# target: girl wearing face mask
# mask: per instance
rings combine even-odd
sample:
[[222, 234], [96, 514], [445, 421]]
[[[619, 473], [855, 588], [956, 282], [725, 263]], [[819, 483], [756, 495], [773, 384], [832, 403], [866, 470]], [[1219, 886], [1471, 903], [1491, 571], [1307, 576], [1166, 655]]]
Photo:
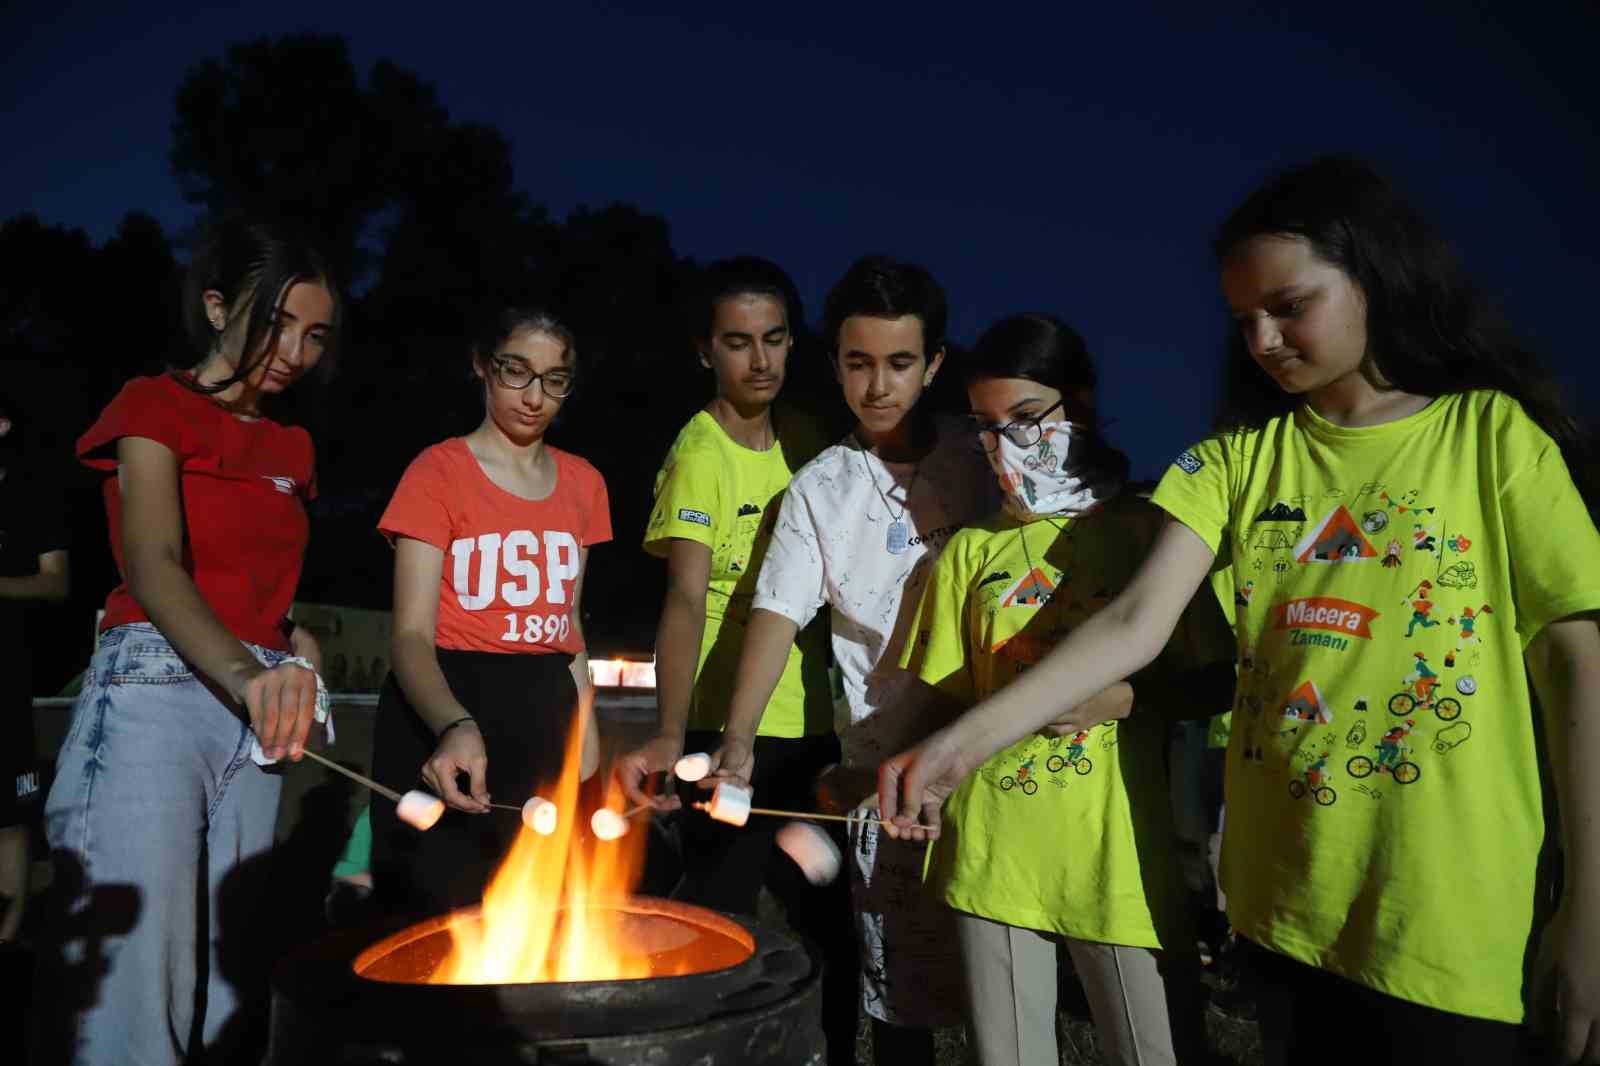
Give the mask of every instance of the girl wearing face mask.
[[[1103, 722], [1108, 706], [1093, 700], [1056, 727], [1029, 734], [983, 763], [950, 796], [929, 866], [930, 883], [955, 910], [978, 1048], [985, 1066], [1057, 1063], [1055, 1019], [1057, 951], [1066, 950], [1083, 982], [1107, 1060], [1128, 1065], [1181, 1062], [1204, 1045], [1198, 1006], [1194, 941], [1184, 922], [1164, 770], [1166, 713], [1188, 703], [1201, 716], [1224, 704], [1231, 677], [1226, 626], [1215, 604], [1205, 604], [1152, 671], [1133, 680], [1136, 701], [1156, 713]], [[1099, 434], [1094, 404], [1095, 373], [1082, 340], [1065, 323], [1047, 315], [1023, 314], [1000, 321], [981, 337], [963, 369], [978, 440], [1006, 499], [1002, 511], [952, 537], [928, 581], [902, 661], [950, 709], [959, 710], [1007, 686], [1061, 638], [1106, 604], [1133, 572], [1160, 524], [1155, 510], [1126, 487], [1127, 460]], [[1209, 696], [1197, 683], [1187, 699], [1176, 675], [1216, 660]]]
[[580, 608], [588, 548], [611, 538], [608, 498], [603, 478], [589, 462], [546, 444], [544, 435], [576, 384], [574, 337], [563, 323], [541, 310], [511, 308], [488, 321], [472, 344], [472, 370], [484, 390], [486, 417], [473, 433], [429, 447], [411, 462], [378, 526], [395, 547], [393, 669], [381, 692], [374, 739], [374, 774], [380, 781], [419, 781], [456, 811], [422, 835], [399, 823], [393, 804], [375, 803], [370, 810], [375, 894], [385, 903], [428, 914], [477, 901], [521, 825], [513, 817], [488, 817], [490, 799], [518, 805], [558, 776], [574, 719], [583, 716], [582, 777], [590, 775], [599, 757]]

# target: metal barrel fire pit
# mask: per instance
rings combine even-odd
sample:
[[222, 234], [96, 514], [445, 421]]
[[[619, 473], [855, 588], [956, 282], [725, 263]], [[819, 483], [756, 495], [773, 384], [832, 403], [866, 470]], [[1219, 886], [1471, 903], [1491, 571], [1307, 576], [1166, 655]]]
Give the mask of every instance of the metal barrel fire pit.
[[624, 901], [588, 905], [587, 919], [615, 923], [654, 976], [619, 980], [545, 981], [496, 984], [435, 984], [426, 982], [449, 948], [451, 927], [479, 920], [477, 907], [461, 910], [396, 931], [369, 929], [340, 933], [294, 953], [281, 964], [274, 978], [268, 1066], [412, 1066], [423, 1063], [642, 1066], [811, 1066], [824, 1061], [820, 1020], [818, 964], [792, 935], [768, 925], [664, 900], [638, 896]]

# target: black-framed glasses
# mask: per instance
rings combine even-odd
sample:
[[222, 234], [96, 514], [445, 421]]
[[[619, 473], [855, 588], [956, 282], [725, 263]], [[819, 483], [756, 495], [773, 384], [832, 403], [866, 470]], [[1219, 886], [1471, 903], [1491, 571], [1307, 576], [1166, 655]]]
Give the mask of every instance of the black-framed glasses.
[[978, 443], [982, 450], [989, 452], [998, 451], [1000, 435], [1019, 447], [1027, 448], [1037, 444], [1043, 435], [1042, 424], [1052, 413], [1063, 406], [1064, 400], [1059, 400], [1040, 414], [1016, 419], [1002, 426], [975, 426]]
[[491, 360], [491, 368], [497, 382], [504, 387], [516, 390], [524, 390], [538, 380], [545, 395], [551, 398], [560, 399], [567, 397], [571, 393], [574, 382], [574, 374], [570, 369], [559, 367], [541, 373], [535, 371], [520, 359], [495, 358]]

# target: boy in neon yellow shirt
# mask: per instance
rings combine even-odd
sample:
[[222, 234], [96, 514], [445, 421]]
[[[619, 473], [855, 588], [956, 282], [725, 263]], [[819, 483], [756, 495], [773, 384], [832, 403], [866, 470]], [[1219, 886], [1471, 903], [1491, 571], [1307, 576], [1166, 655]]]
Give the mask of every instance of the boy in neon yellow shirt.
[[[644, 548], [667, 561], [668, 585], [656, 642], [658, 736], [619, 761], [618, 776], [633, 802], [670, 810], [680, 806], [677, 795], [648, 797], [642, 789], [645, 776], [669, 770], [685, 749], [710, 752], [719, 748], [755, 585], [784, 490], [793, 474], [820, 451], [824, 438], [809, 421], [773, 411], [793, 344], [794, 286], [781, 269], [762, 259], [742, 258], [711, 263], [701, 278], [696, 337], [700, 362], [715, 373], [717, 394], [679, 433], [657, 477], [655, 503], [645, 531]], [[753, 916], [764, 882], [786, 907], [791, 925], [818, 945], [823, 955], [823, 1025], [831, 1063], [853, 1063], [857, 1010], [855, 951], [847, 881], [812, 887], [773, 842], [779, 822], [761, 818], [742, 828], [713, 822], [697, 811], [684, 811], [680, 824], [684, 871], [674, 896], [691, 903]], [[814, 804], [813, 784], [824, 769], [840, 761], [827, 668], [825, 623], [820, 620], [798, 634], [757, 737], [754, 787], [770, 805], [807, 808]]]

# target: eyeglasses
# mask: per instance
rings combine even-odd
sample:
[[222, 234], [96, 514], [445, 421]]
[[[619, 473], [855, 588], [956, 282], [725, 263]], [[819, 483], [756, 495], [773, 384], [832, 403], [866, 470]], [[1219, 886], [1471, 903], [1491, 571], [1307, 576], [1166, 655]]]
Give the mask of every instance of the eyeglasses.
[[561, 399], [570, 395], [575, 377], [570, 369], [558, 368], [540, 373], [534, 371], [524, 362], [518, 359], [495, 358], [491, 360], [491, 368], [496, 381], [504, 387], [516, 390], [526, 389], [536, 381], [540, 382], [544, 394], [550, 398]]
[[1049, 408], [1037, 415], [1016, 419], [1002, 426], [975, 426], [979, 446], [986, 452], [998, 451], [1000, 435], [1019, 447], [1030, 447], [1037, 443], [1043, 436], [1042, 423], [1054, 412], [1063, 406], [1063, 400], [1059, 400]]

